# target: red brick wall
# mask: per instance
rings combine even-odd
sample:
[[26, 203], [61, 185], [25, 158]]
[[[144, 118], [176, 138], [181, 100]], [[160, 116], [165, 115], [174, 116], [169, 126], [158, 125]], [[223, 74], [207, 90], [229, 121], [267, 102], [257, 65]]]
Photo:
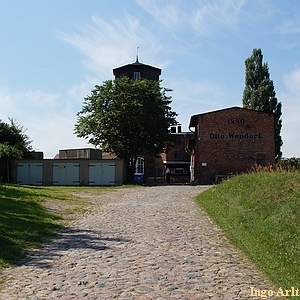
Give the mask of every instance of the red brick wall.
[[[172, 162], [178, 163], [187, 162], [188, 166], [179, 164], [178, 167], [187, 167], [189, 170], [189, 163], [191, 158], [189, 154], [186, 153], [186, 148], [190, 139], [194, 138], [194, 135], [189, 132], [187, 133], [177, 133], [173, 135], [174, 139], [174, 144], [173, 142], [172, 147], [165, 152], [161, 153], [159, 157], [155, 157], [144, 155], [145, 163], [145, 177], [165, 176], [165, 168], [166, 170], [165, 162], [169, 164]], [[189, 180], [189, 173], [187, 176]]]
[[180, 134], [175, 134], [173, 135], [174, 141], [171, 148], [166, 151], [165, 154], [165, 161], [177, 161], [175, 160], [181, 161], [185, 161], [190, 162], [190, 157], [191, 156], [186, 153], [186, 147], [187, 147], [190, 140], [194, 138], [194, 135], [190, 133], [178, 133]]
[[250, 168], [257, 160], [264, 157], [266, 165], [275, 164], [274, 120], [274, 116], [271, 114], [235, 107], [209, 113], [198, 115], [198, 120], [195, 139], [195, 177], [201, 183], [211, 183], [217, 173], [238, 173], [243, 172]]

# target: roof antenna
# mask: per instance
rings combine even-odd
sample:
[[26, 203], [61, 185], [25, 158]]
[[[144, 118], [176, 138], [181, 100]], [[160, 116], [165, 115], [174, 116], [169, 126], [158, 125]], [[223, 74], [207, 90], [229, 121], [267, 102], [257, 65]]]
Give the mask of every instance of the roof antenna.
[[137, 50], [136, 63], [140, 62], [138, 60], [138, 51], [140, 47], [138, 45]]

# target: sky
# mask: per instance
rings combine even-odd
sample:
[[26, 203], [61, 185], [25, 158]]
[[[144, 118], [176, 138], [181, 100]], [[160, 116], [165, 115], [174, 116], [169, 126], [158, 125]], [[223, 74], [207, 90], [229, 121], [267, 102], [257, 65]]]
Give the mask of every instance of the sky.
[[60, 149], [93, 147], [82, 138], [77, 138], [74, 132], [77, 116], [82, 107], [84, 98], [89, 95], [95, 86], [114, 78], [112, 69], [135, 61], [138, 47], [139, 62], [162, 69], [162, 86], [172, 89], [172, 110], [178, 113], [178, 121], [187, 132], [191, 115], [242, 105], [242, 97], [245, 84], [245, 60], [250, 57], [254, 48], [261, 48], [264, 57], [263, 62], [267, 63], [278, 101], [282, 103], [282, 121], [283, 157], [300, 157], [300, 17], [300, 0], [292, 0], [102, 0], [0, 0], [0, 119], [8, 124], [11, 117], [24, 127], [35, 151], [44, 151], [44, 158], [53, 158]]

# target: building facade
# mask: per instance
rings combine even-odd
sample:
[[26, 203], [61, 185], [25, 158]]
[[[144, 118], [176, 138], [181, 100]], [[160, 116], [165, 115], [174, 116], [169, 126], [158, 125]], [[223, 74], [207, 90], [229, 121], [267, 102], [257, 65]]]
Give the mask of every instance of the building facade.
[[190, 156], [191, 154], [189, 150], [188, 146], [190, 142], [194, 136], [192, 132], [182, 132], [180, 125], [176, 126], [171, 126], [171, 133], [173, 137], [173, 142], [172, 147], [168, 148], [165, 152], [161, 154], [164, 166], [167, 171], [168, 169], [170, 179], [170, 183], [186, 183], [190, 181]]
[[254, 164], [265, 165], [271, 165], [275, 163], [274, 115], [270, 113], [236, 107], [234, 107], [191, 116], [189, 127], [194, 131], [194, 138], [191, 142], [189, 148], [191, 152], [191, 181], [201, 184], [210, 184], [225, 176], [244, 172], [251, 168]]
[[14, 166], [12, 170], [12, 183], [31, 185], [51, 185], [74, 186], [99, 186], [122, 185], [124, 181], [124, 168], [122, 160], [101, 160], [79, 159], [55, 159], [33, 160], [22, 159], [24, 160], [14, 160]]
[[190, 154], [188, 146], [194, 136], [192, 132], [182, 132], [180, 124], [177, 126], [172, 126], [170, 130], [173, 138], [173, 141], [169, 148], [156, 157], [146, 155], [142, 155], [138, 158], [135, 169], [136, 178], [141, 182], [149, 183], [190, 183]]
[[60, 150], [59, 155], [54, 159], [27, 159], [15, 160], [12, 170], [12, 183], [31, 185], [70, 185], [74, 186], [78, 185], [83, 186], [97, 186], [122, 185], [124, 182], [124, 165], [122, 160], [116, 158], [102, 159], [101, 151], [96, 149], [87, 148], [85, 149], [70, 149]]

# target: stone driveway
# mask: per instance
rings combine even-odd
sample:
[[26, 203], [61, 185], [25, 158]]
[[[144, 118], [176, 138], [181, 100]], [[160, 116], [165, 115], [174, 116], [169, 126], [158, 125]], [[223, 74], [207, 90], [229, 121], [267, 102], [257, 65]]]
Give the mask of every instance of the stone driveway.
[[91, 209], [72, 223], [50, 244], [39, 250], [34, 251], [24, 259], [20, 265], [5, 270], [3, 275], [8, 277], [0, 294], [0, 299], [29, 299], [33, 300], [44, 299], [158, 299], [262, 299], [250, 296], [250, 288], [269, 290], [276, 290], [249, 261], [227, 241], [222, 232], [195, 203], [192, 198], [209, 187], [199, 186], [161, 186], [159, 187], [142, 187], [130, 189], [121, 189], [104, 193], [98, 196], [85, 195], [91, 203]]

